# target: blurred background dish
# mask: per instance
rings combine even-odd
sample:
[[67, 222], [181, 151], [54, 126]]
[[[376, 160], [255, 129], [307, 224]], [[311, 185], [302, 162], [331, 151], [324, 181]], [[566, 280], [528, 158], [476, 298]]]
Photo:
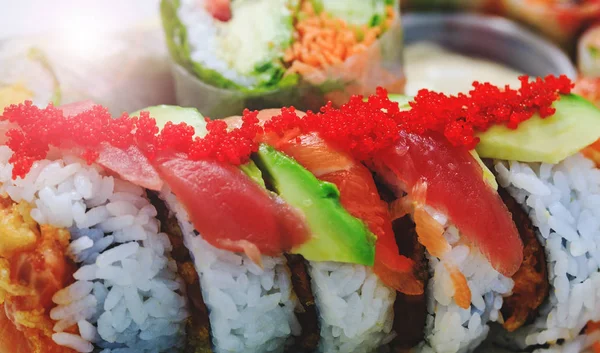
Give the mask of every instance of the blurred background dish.
[[402, 0], [402, 8], [407, 11], [472, 11], [496, 14], [519, 22], [538, 32], [573, 53], [578, 38], [583, 30], [592, 23], [600, 19], [600, 2], [595, 0], [473, 0]]
[[473, 81], [489, 82], [498, 85], [518, 85], [518, 76], [524, 74], [534, 76], [559, 75], [564, 74], [573, 79], [577, 77], [576, 69], [565, 53], [550, 42], [509, 20], [499, 17], [476, 14], [407, 14], [403, 16], [406, 73], [407, 77], [406, 93], [414, 96], [421, 87], [438, 90], [453, 94], [468, 91]]

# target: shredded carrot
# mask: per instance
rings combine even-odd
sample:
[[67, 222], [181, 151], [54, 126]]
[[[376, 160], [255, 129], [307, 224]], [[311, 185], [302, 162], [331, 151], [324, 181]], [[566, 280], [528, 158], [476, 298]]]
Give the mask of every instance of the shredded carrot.
[[386, 28], [390, 27], [392, 23], [395, 19], [395, 14], [396, 14], [392, 6], [388, 6], [386, 9], [386, 15], [385, 26]]
[[596, 341], [598, 342], [594, 342], [592, 346], [593, 350], [594, 353], [600, 353], [600, 342]]
[[471, 291], [465, 276], [457, 267], [451, 264], [445, 263], [444, 265], [449, 273], [452, 282], [455, 290], [454, 299], [457, 305], [462, 308], [466, 309], [470, 307], [471, 299]]
[[361, 26], [353, 26], [338, 18], [333, 18], [324, 11], [317, 14], [310, 1], [306, 0], [302, 2], [299, 14], [299, 20], [296, 24], [295, 42], [285, 53], [283, 59], [285, 63], [289, 65], [286, 75], [297, 73], [301, 74], [344, 62], [350, 56], [363, 52], [376, 41], [386, 27], [390, 26], [396, 13], [391, 5], [386, 8], [386, 18], [382, 26], [375, 27]]

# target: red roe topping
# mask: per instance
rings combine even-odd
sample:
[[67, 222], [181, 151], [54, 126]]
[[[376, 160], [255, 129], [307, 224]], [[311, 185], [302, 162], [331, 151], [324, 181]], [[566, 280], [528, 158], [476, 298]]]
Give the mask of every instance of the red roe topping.
[[455, 146], [462, 145], [470, 149], [474, 148], [480, 140], [475, 136], [475, 132], [483, 132], [493, 125], [498, 124], [504, 125], [511, 129], [516, 129], [520, 123], [531, 118], [536, 112], [543, 119], [555, 113], [552, 103], [560, 98], [559, 94], [569, 94], [573, 86], [570, 80], [565, 76], [556, 77], [548, 76], [543, 81], [540, 77], [530, 83], [527, 76], [520, 77], [521, 87], [517, 90], [507, 87], [501, 89], [488, 83], [475, 82], [469, 95], [448, 96], [422, 89], [410, 104], [412, 110], [402, 112], [396, 118], [402, 129], [419, 134], [429, 131], [441, 133]]
[[320, 113], [307, 112], [306, 116], [302, 118], [298, 116], [293, 108], [283, 108], [281, 115], [274, 117], [263, 126], [266, 134], [275, 134], [282, 137], [289, 131], [296, 130], [300, 133], [317, 132], [323, 138], [330, 143], [348, 151], [359, 160], [366, 160], [373, 152], [384, 148], [392, 144], [398, 137], [399, 128], [393, 116], [399, 112], [398, 104], [389, 100], [385, 90], [379, 89], [377, 95], [370, 96], [368, 102], [364, 102], [362, 96], [353, 96], [348, 103], [337, 109], [332, 107], [331, 103], [322, 108]]
[[142, 112], [139, 117], [131, 117], [125, 114], [114, 120], [105, 108], [97, 106], [71, 117], [66, 117], [60, 109], [50, 105], [42, 110], [28, 101], [22, 104], [8, 106], [0, 117], [0, 121], [7, 121], [12, 124], [6, 134], [7, 140], [6, 145], [15, 152], [9, 161], [13, 166], [13, 178], [24, 177], [29, 171], [34, 162], [45, 158], [51, 146], [62, 148], [82, 148], [81, 155], [89, 164], [98, 159], [101, 143], [108, 143], [118, 148], [125, 149], [134, 145], [140, 148], [149, 159], [153, 159], [157, 154], [164, 151], [186, 153], [191, 160], [212, 159], [236, 165], [246, 162], [252, 152], [256, 152], [258, 145], [254, 140], [261, 129], [258, 124], [257, 113], [245, 113], [243, 126], [228, 132], [223, 121], [207, 121], [208, 134], [205, 138], [193, 137], [194, 129], [186, 124], [176, 124], [168, 123], [160, 132], [155, 120], [150, 117], [148, 112]]
[[517, 90], [506, 87], [502, 89], [487, 83], [474, 83], [469, 95], [462, 94], [451, 96], [422, 89], [410, 104], [412, 110], [400, 111], [398, 104], [389, 100], [386, 91], [381, 88], [365, 102], [361, 96], [352, 97], [350, 101], [337, 110], [329, 104], [322, 108], [320, 114], [308, 112], [305, 118], [298, 117], [293, 109], [282, 109], [282, 113], [264, 125], [265, 133], [283, 136], [288, 131], [296, 129], [303, 133], [317, 132], [325, 139], [348, 151], [361, 160], [365, 160], [394, 143], [398, 138], [400, 130], [421, 134], [432, 132], [443, 134], [453, 145], [474, 148], [479, 141], [475, 134], [486, 130], [494, 124], [502, 124], [515, 130], [521, 122], [531, 118], [536, 112], [542, 119], [551, 115], [556, 111], [551, 106], [553, 102], [559, 99], [559, 94], [569, 94], [573, 85], [566, 76], [555, 77], [551, 76], [530, 82], [527, 76], [520, 77], [521, 87]]
[[554, 114], [552, 104], [562, 94], [570, 93], [572, 84], [566, 76], [548, 77], [531, 82], [525, 77], [521, 77], [521, 87], [517, 90], [506, 87], [502, 89], [486, 83], [473, 83], [474, 89], [467, 95], [450, 96], [422, 89], [410, 104], [411, 110], [401, 111], [397, 103], [390, 101], [385, 90], [381, 88], [365, 102], [362, 96], [353, 96], [348, 103], [337, 109], [328, 104], [317, 113], [308, 112], [302, 119], [297, 115], [294, 108], [283, 108], [280, 115], [274, 117], [261, 129], [256, 112], [244, 111], [242, 126], [229, 131], [224, 121], [207, 121], [208, 134], [204, 138], [194, 137], [194, 129], [185, 123], [175, 124], [169, 123], [160, 131], [154, 119], [145, 111], [138, 117], [130, 117], [126, 114], [114, 120], [105, 108], [97, 106], [71, 117], [66, 117], [62, 110], [51, 105], [43, 109], [36, 107], [30, 102], [6, 108], [0, 120], [11, 122], [10, 128], [6, 134], [7, 144], [14, 152], [9, 162], [13, 165], [13, 178], [25, 176], [35, 161], [45, 158], [51, 146], [62, 148], [81, 148], [81, 156], [90, 163], [98, 158], [103, 142], [123, 150], [135, 145], [151, 160], [158, 154], [165, 152], [186, 154], [192, 160], [214, 160], [235, 165], [245, 163], [251, 154], [257, 150], [259, 142], [265, 140], [262, 135], [283, 137], [291, 132], [303, 133], [316, 132], [327, 141], [349, 152], [360, 160], [366, 160], [378, 152], [392, 145], [399, 137], [400, 129], [420, 134], [431, 132], [442, 134], [454, 145], [474, 148], [479, 140], [474, 134], [484, 131], [494, 124], [503, 124], [513, 129], [537, 113], [543, 118]]

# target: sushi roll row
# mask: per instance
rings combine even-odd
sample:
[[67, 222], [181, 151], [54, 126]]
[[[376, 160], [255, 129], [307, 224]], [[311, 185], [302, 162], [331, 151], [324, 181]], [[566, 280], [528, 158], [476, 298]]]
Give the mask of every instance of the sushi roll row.
[[239, 113], [244, 109], [277, 108], [288, 104], [298, 108], [316, 110], [330, 100], [338, 105], [346, 102], [352, 94], [373, 94], [377, 86], [382, 86], [395, 93], [402, 93], [405, 79], [402, 69], [402, 32], [398, 10], [399, 6], [396, 0], [354, 1], [310, 0], [166, 0], [161, 2], [162, 19], [168, 46], [174, 63], [173, 70], [176, 81], [178, 104], [197, 107], [202, 113], [215, 118], [222, 118]]
[[37, 108], [30, 102], [7, 107], [0, 118], [3, 133], [0, 156], [0, 352], [373, 352], [377, 350], [436, 352], [472, 352], [487, 336], [492, 322], [503, 324], [508, 332], [502, 344], [554, 349], [549, 344], [591, 341], [594, 335], [578, 336], [588, 322], [600, 320], [595, 298], [598, 269], [594, 251], [600, 228], [595, 220], [595, 193], [600, 186], [599, 170], [577, 152], [600, 138], [600, 112], [588, 102], [570, 93], [572, 83], [564, 77], [530, 81], [524, 76], [520, 88], [503, 90], [489, 84], [476, 84], [471, 94], [454, 97], [423, 90], [413, 99], [389, 96], [383, 88], [367, 99], [356, 95], [338, 109], [329, 104], [316, 113], [291, 108], [251, 111], [222, 120], [205, 120], [196, 109], [162, 106], [114, 118], [103, 108], [88, 102], [60, 107]]

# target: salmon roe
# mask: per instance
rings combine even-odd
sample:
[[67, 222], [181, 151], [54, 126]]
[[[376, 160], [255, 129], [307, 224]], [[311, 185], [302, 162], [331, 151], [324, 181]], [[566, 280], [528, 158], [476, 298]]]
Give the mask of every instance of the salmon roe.
[[355, 96], [338, 109], [330, 103], [316, 113], [310, 112], [303, 118], [298, 117], [294, 108], [283, 108], [280, 115], [274, 117], [261, 128], [256, 113], [244, 110], [242, 126], [228, 131], [226, 122], [206, 120], [208, 133], [204, 138], [195, 137], [193, 127], [184, 123], [177, 124], [167, 123], [161, 131], [148, 112], [142, 112], [139, 117], [131, 117], [126, 114], [114, 119], [105, 108], [98, 106], [71, 117], [65, 116], [62, 110], [51, 105], [45, 108], [38, 108], [29, 101], [22, 104], [8, 106], [0, 117], [0, 121], [9, 122], [6, 145], [14, 152], [9, 162], [13, 165], [13, 178], [25, 177], [34, 162], [45, 158], [51, 147], [79, 149], [82, 157], [90, 164], [101, 154], [101, 144], [107, 143], [122, 150], [135, 145], [151, 160], [161, 153], [183, 153], [193, 160], [210, 159], [238, 165], [246, 162], [257, 149], [264, 133], [282, 136], [292, 130], [304, 133], [316, 132], [329, 142], [349, 152], [359, 160], [366, 160], [378, 152], [392, 145], [398, 138], [400, 129], [420, 134], [431, 132], [443, 134], [453, 145], [474, 148], [479, 141], [475, 132], [484, 131], [494, 124], [502, 124], [512, 129], [537, 113], [542, 118], [552, 115], [554, 110], [551, 105], [563, 94], [569, 94], [573, 85], [566, 76], [548, 77], [530, 82], [528, 77], [521, 77], [521, 87], [517, 90], [506, 87], [502, 89], [487, 83], [475, 82], [469, 95], [450, 96], [422, 89], [410, 104], [411, 110], [401, 110], [398, 104], [388, 99], [387, 92], [381, 88], [365, 101], [362, 96]]

